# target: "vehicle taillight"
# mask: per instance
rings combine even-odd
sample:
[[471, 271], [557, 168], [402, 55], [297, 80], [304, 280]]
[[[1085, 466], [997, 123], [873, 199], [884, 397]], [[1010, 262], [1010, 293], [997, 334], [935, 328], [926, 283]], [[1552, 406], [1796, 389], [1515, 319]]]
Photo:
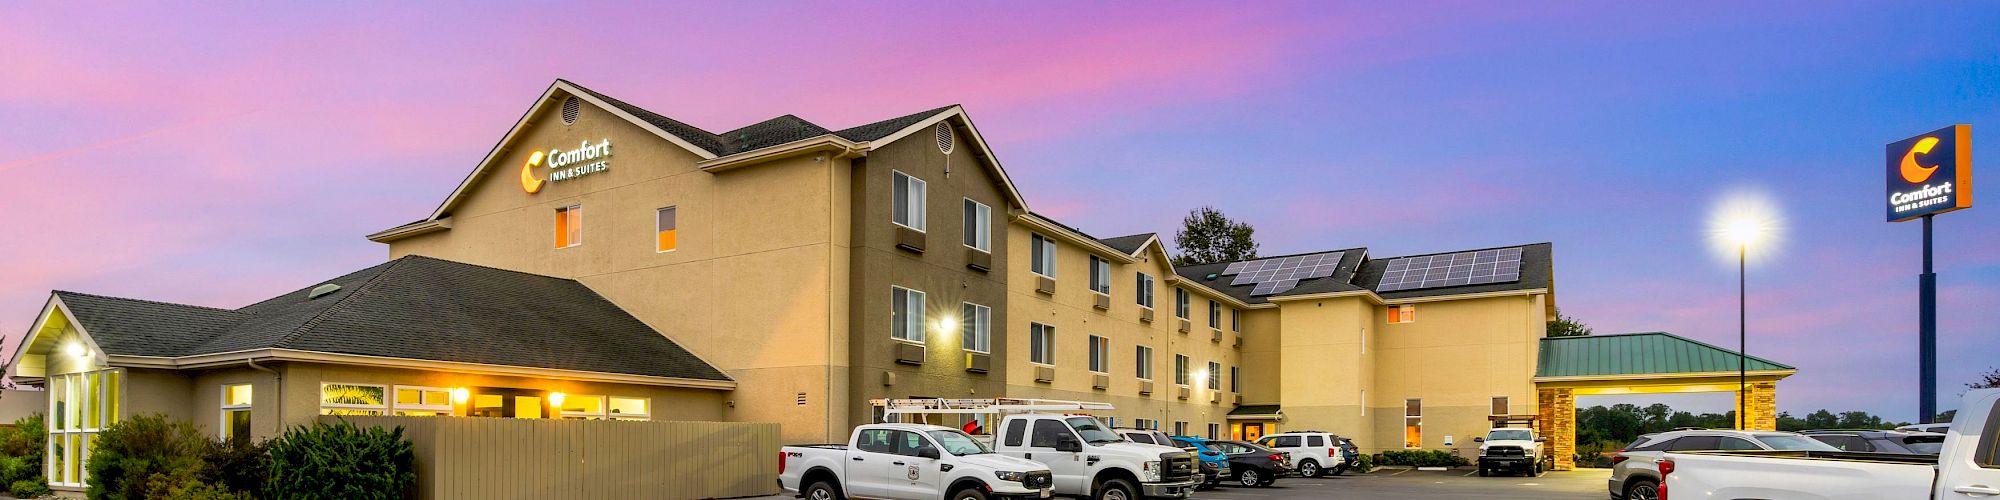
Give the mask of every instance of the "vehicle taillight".
[[779, 464], [778, 473], [783, 474], [785, 470], [787, 461], [787, 453], [783, 452], [779, 452]]
[[1277, 461], [1281, 462], [1284, 461], [1285, 457], [1283, 454], [1275, 453], [1268, 456], [1269, 459], [1273, 461]]
[[1656, 463], [1661, 475], [1661, 482], [1656, 486], [1657, 500], [1667, 500], [1669, 495], [1667, 483], [1667, 478], [1675, 469], [1675, 464], [1672, 460], [1662, 459]]
[[1329, 448], [1327, 451], [1327, 455], [1330, 457], [1336, 457], [1340, 456], [1338, 449], [1334, 448]]
[[1630, 457], [1621, 454], [1619, 455], [1614, 455], [1611, 459], [1611, 464], [1615, 465], [1624, 461], [1628, 460]]

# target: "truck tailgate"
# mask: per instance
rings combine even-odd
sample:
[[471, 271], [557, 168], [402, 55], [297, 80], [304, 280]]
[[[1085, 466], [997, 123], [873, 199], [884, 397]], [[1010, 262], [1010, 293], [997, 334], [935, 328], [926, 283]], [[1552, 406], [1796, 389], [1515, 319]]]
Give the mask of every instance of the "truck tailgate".
[[1725, 453], [1690, 453], [1672, 452], [1664, 456], [1675, 463], [1673, 472], [1666, 475], [1667, 490], [1672, 498], [1710, 498], [1723, 499], [1752, 498], [1776, 500], [1884, 499], [1927, 498], [1936, 472], [1934, 465], [1919, 462], [1912, 456], [1845, 453]]

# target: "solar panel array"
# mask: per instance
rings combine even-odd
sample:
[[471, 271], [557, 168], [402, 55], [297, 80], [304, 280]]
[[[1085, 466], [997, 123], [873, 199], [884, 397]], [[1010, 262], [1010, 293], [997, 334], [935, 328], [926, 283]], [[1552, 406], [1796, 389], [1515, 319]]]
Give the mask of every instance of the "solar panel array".
[[1277, 294], [1295, 288], [1301, 280], [1332, 276], [1339, 266], [1344, 252], [1337, 251], [1324, 253], [1257, 260], [1229, 264], [1220, 275], [1237, 275], [1229, 284], [1236, 286], [1255, 284], [1251, 292], [1253, 296]]
[[1439, 287], [1512, 282], [1519, 280], [1522, 248], [1512, 247], [1416, 257], [1397, 258], [1390, 261], [1377, 288], [1378, 292], [1421, 289]]

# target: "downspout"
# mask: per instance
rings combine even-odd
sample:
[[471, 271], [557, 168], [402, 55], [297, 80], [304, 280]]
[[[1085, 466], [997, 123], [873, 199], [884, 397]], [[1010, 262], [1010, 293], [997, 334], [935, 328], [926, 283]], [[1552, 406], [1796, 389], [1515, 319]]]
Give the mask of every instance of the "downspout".
[[247, 366], [253, 369], [271, 374], [275, 378], [276, 396], [277, 405], [276, 410], [277, 421], [279, 424], [278, 428], [281, 432], [285, 428], [284, 411], [285, 402], [283, 398], [283, 375], [279, 372], [263, 366], [258, 365], [254, 358], [246, 359]]

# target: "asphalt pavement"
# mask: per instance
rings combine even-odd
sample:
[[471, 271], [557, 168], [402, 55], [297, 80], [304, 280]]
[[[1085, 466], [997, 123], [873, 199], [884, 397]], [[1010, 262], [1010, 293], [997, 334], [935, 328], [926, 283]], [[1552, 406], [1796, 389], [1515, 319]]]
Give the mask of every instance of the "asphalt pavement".
[[[1581, 469], [1574, 471], [1550, 471], [1538, 477], [1477, 477], [1474, 470], [1468, 468], [1439, 471], [1399, 470], [1381, 470], [1368, 474], [1349, 474], [1311, 479], [1293, 477], [1280, 479], [1273, 486], [1264, 488], [1225, 485], [1212, 490], [1195, 492], [1191, 500], [1230, 500], [1357, 499], [1386, 500], [1415, 499], [1560, 500], [1605, 500], [1609, 498], [1606, 488], [1609, 469]], [[760, 499], [789, 500], [789, 496], [773, 496]]]

